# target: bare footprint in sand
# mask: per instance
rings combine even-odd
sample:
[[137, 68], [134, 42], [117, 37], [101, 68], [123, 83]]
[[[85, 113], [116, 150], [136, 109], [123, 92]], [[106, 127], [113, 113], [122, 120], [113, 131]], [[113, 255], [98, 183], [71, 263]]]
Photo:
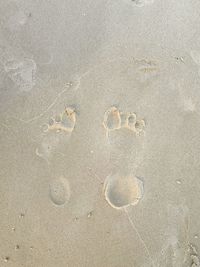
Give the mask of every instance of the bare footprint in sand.
[[129, 213], [129, 207], [137, 205], [144, 196], [144, 186], [143, 181], [135, 176], [137, 168], [142, 158], [145, 132], [144, 133], [145, 123], [144, 119], [138, 119], [136, 114], [133, 112], [121, 112], [116, 107], [112, 107], [106, 111], [104, 115], [103, 125], [106, 132], [106, 137], [109, 142], [110, 150], [110, 163], [113, 165], [115, 174], [107, 177], [104, 183], [104, 195], [105, 199], [110, 206], [115, 209], [120, 210], [125, 213], [132, 228], [139, 238], [150, 260], [149, 266], [156, 266], [152, 258], [149, 250], [140, 234]]
[[114, 167], [114, 172], [118, 174], [108, 176], [104, 183], [104, 190], [105, 198], [110, 205], [114, 208], [120, 209], [126, 207], [130, 205], [136, 205], [143, 196], [143, 182], [132, 174], [136, 172], [136, 170], [138, 165], [141, 158], [142, 147], [142, 143], [140, 139], [141, 136], [144, 135], [144, 130], [145, 124], [144, 120], [138, 120], [136, 114], [132, 112], [121, 112], [117, 108], [113, 106], [106, 111], [104, 115], [103, 125], [106, 131], [106, 137], [109, 142], [111, 148], [110, 153], [110, 162]]
[[44, 131], [44, 136], [40, 145], [36, 150], [36, 155], [42, 158], [47, 161], [48, 164], [50, 162], [49, 161], [55, 153], [62, 153], [60, 152], [59, 151], [59, 147], [68, 142], [69, 142], [70, 138], [75, 126], [76, 122], [76, 113], [74, 109], [70, 107], [67, 107], [63, 112], [50, 119], [48, 124], [42, 125], [44, 126], [43, 133]]

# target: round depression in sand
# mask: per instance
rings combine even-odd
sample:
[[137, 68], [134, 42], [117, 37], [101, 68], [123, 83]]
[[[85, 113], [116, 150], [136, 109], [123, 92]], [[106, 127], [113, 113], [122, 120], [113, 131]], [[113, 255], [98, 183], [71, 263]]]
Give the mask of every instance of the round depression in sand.
[[104, 184], [104, 188], [105, 198], [110, 205], [114, 208], [117, 209], [121, 209], [131, 205], [137, 205], [143, 196], [143, 182], [138, 178], [134, 176], [126, 176], [115, 175], [107, 177], [107, 178]]
[[63, 177], [59, 177], [54, 180], [52, 180], [49, 186], [49, 196], [52, 202], [56, 205], [63, 205], [69, 201], [71, 195], [69, 182], [68, 181], [67, 179]]

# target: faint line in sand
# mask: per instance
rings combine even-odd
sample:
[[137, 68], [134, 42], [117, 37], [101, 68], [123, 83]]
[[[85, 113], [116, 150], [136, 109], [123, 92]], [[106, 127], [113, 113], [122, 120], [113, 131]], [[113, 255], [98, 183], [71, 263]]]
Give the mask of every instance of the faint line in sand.
[[132, 228], [136, 233], [139, 239], [143, 245], [143, 246], [145, 249], [149, 258], [151, 260], [151, 264], [153, 267], [157, 267], [156, 266], [152, 258], [149, 250], [146, 244], [142, 238], [133, 221], [130, 216], [126, 207], [125, 206], [124, 211], [127, 216], [129, 222]]

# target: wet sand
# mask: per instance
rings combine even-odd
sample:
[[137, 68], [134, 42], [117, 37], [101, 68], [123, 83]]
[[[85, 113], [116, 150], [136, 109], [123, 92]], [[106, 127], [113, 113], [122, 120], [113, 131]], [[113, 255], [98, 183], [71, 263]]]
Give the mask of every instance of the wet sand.
[[9, 1], [0, 2], [0, 138], [1, 142], [0, 163], [0, 266], [26, 267], [200, 267], [199, 249], [200, 243], [199, 231], [200, 209], [199, 191], [200, 103], [200, 32], [199, 1], [120, 0], [84, 1]]

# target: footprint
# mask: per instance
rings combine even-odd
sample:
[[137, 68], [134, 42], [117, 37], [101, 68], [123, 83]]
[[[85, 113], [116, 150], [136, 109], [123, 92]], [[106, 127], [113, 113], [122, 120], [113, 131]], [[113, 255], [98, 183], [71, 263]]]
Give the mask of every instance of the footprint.
[[116, 107], [112, 107], [106, 111], [104, 115], [103, 124], [106, 134], [106, 138], [108, 141], [110, 148], [110, 162], [115, 169], [116, 166], [116, 171], [124, 174], [127, 172], [134, 171], [134, 173], [141, 161], [143, 153], [143, 149], [145, 132], [144, 130], [145, 126], [145, 121], [142, 119], [137, 119], [136, 113], [130, 112], [123, 112], [119, 111]]
[[36, 155], [44, 159], [49, 165], [49, 161], [54, 155], [54, 154], [58, 153], [62, 154], [61, 150], [63, 146], [63, 144], [66, 144], [70, 139], [72, 133], [75, 127], [76, 121], [76, 115], [75, 110], [70, 107], [68, 107], [61, 113], [56, 115], [52, 118], [49, 120], [48, 124], [43, 124], [43, 129], [44, 135], [40, 145], [36, 150]]
[[136, 114], [133, 112], [125, 112], [121, 111], [115, 107], [112, 107], [106, 111], [104, 115], [103, 123], [106, 133], [106, 138], [108, 139], [110, 148], [110, 163], [112, 164], [115, 174], [107, 177], [104, 183], [104, 195], [105, 199], [112, 208], [121, 210], [125, 213], [132, 228], [138, 236], [151, 262], [151, 266], [155, 266], [149, 250], [137, 229], [128, 211], [128, 207], [137, 205], [144, 196], [144, 189], [143, 182], [135, 175], [139, 164], [142, 158], [143, 150], [145, 121], [142, 119], [138, 119]]
[[110, 205], [112, 207], [116, 209], [124, 209], [129, 206], [138, 204], [142, 197], [144, 192], [143, 187], [143, 182], [133, 174], [136, 173], [137, 168], [139, 163], [141, 159], [143, 142], [141, 138], [144, 134], [145, 123], [143, 119], [138, 120], [137, 115], [133, 112], [125, 112], [119, 111], [116, 107], [112, 107], [105, 112], [103, 121], [103, 125], [106, 131], [106, 137], [109, 141], [110, 149], [110, 163], [115, 167], [113, 172], [118, 174], [108, 176], [104, 183], [104, 195], [106, 200]]
[[143, 182], [139, 179], [133, 176], [126, 176], [124, 177], [117, 174], [112, 176], [107, 177], [107, 178], [104, 183], [104, 192], [106, 201], [110, 204], [110, 206], [116, 209], [123, 209], [131, 205], [133, 206], [138, 204], [138, 203], [141, 199], [143, 196], [144, 189], [143, 188]]
[[56, 205], [63, 205], [69, 202], [71, 194], [70, 186], [68, 181], [67, 179], [63, 177], [60, 177], [56, 179], [51, 181], [49, 187], [49, 197], [52, 202]]

